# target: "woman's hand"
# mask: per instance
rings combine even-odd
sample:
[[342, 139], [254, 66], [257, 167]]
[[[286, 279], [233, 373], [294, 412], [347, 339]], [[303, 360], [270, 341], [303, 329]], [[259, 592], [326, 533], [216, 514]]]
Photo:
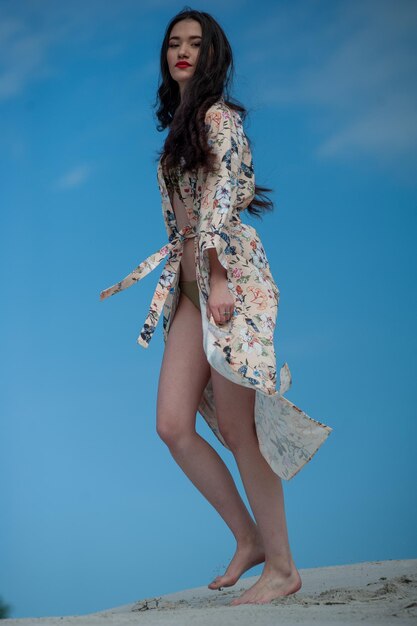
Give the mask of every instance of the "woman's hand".
[[212, 314], [216, 324], [223, 324], [231, 320], [234, 309], [234, 298], [228, 286], [227, 278], [219, 277], [214, 280], [213, 277], [210, 281], [210, 294], [207, 302], [206, 309], [208, 319], [210, 319], [210, 313]]

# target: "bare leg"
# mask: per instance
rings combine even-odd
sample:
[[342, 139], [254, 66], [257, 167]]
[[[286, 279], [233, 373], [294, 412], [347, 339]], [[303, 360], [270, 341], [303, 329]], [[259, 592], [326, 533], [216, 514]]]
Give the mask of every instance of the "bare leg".
[[255, 390], [238, 385], [230, 381], [211, 368], [213, 387], [220, 431], [230, 447], [236, 460], [249, 501], [262, 537], [265, 550], [265, 566], [260, 579], [239, 598], [235, 599], [231, 604], [270, 602], [274, 598], [290, 594], [299, 590], [301, 586], [301, 579], [292, 558], [288, 538], [285, 514], [283, 491], [281, 479], [275, 474], [260, 452], [254, 421]]
[[264, 561], [264, 551], [258, 528], [243, 502], [228, 468], [212, 446], [195, 431], [196, 414], [200, 398], [210, 376], [210, 368], [204, 352], [201, 319], [201, 314], [185, 295], [181, 294], [179, 303], [167, 337], [158, 386], [157, 413], [157, 432], [168, 447], [173, 457], [192, 482], [215, 508], [229, 527], [236, 539], [240, 551], [238, 560], [223, 582], [224, 586], [234, 584], [241, 574], [251, 567]]

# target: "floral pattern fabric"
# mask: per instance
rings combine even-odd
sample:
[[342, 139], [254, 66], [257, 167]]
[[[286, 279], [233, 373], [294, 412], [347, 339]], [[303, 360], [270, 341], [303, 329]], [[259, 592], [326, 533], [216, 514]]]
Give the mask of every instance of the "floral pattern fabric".
[[[220, 98], [206, 113], [206, 127], [209, 144], [216, 155], [217, 168], [215, 172], [177, 170], [175, 179], [190, 223], [179, 231], [160, 160], [157, 171], [157, 178], [162, 201], [162, 212], [169, 242], [143, 262], [121, 281], [101, 292], [101, 300], [140, 280], [165, 259], [166, 263], [157, 283], [148, 314], [137, 340], [142, 347], [148, 347], [161, 314], [163, 319], [163, 337], [166, 342], [179, 299], [178, 285], [183, 245], [186, 238], [193, 238], [202, 322], [204, 351], [211, 366], [232, 382], [255, 389], [255, 425], [261, 453], [277, 475], [287, 480], [295, 476], [312, 457], [332, 431], [330, 427], [312, 418], [283, 396], [291, 384], [291, 374], [287, 363], [282, 364], [278, 390], [274, 337], [280, 293], [272, 275], [265, 250], [256, 229], [241, 221], [240, 212], [249, 205], [255, 194], [255, 177], [251, 152], [243, 127], [241, 116]], [[206, 305], [210, 290], [209, 248], [215, 248], [220, 262], [226, 270], [228, 285], [235, 300], [234, 312], [230, 320], [221, 325], [216, 324], [213, 317], [207, 318]], [[211, 379], [202, 394], [198, 409], [220, 442], [228, 447], [219, 430]]]

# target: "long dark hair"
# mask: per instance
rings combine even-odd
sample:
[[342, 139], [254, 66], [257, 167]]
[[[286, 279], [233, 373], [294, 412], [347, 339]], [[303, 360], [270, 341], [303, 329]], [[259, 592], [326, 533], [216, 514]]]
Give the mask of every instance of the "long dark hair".
[[[239, 112], [243, 122], [248, 112], [240, 103], [230, 101], [229, 88], [234, 72], [232, 49], [223, 30], [210, 14], [194, 10], [187, 6], [172, 18], [166, 29], [160, 53], [160, 67], [162, 80], [157, 92], [156, 113], [159, 123], [156, 130], [161, 131], [169, 127], [169, 133], [165, 140], [163, 148], [159, 155], [164, 172], [181, 165], [184, 170], [194, 171], [201, 167], [211, 172], [214, 166], [215, 156], [211, 151], [207, 141], [207, 135], [205, 127], [205, 115], [210, 106], [223, 97], [226, 105]], [[187, 83], [181, 99], [178, 83], [171, 77], [167, 60], [168, 43], [172, 28], [179, 20], [192, 19], [200, 23], [202, 32], [198, 61], [194, 73]], [[265, 194], [273, 189], [260, 186], [255, 183], [255, 196], [245, 210], [259, 218], [262, 212], [273, 210], [273, 203]], [[246, 134], [250, 146], [250, 140]]]

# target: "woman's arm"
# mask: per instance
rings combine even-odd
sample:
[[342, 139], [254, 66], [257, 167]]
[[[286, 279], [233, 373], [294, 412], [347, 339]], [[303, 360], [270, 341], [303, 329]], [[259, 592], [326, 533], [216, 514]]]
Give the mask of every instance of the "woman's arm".
[[218, 258], [216, 248], [210, 248], [207, 250], [208, 254], [210, 267], [210, 284], [221, 281], [227, 281], [227, 271], [220, 262]]
[[[199, 239], [200, 255], [203, 261], [217, 277], [220, 273], [219, 263], [226, 271], [228, 268], [227, 251], [229, 238], [228, 231], [228, 222], [237, 203], [238, 179], [241, 157], [233, 115], [228, 109], [221, 106], [207, 112], [206, 118], [208, 142], [216, 156], [216, 170], [207, 174], [202, 193], [199, 216]], [[222, 276], [228, 276], [225, 270]], [[216, 257], [212, 254], [214, 250]]]
[[227, 282], [228, 258], [227, 260], [229, 238], [228, 223], [237, 201], [238, 179], [241, 156], [239, 152], [234, 119], [230, 111], [221, 107], [207, 112], [206, 118], [208, 143], [216, 155], [216, 168], [214, 172], [208, 173], [204, 185], [200, 207], [199, 220], [199, 239], [200, 255], [209, 272], [210, 292], [207, 304], [207, 316], [213, 315], [215, 322], [221, 324], [229, 321], [234, 308], [234, 298], [228, 287]]

